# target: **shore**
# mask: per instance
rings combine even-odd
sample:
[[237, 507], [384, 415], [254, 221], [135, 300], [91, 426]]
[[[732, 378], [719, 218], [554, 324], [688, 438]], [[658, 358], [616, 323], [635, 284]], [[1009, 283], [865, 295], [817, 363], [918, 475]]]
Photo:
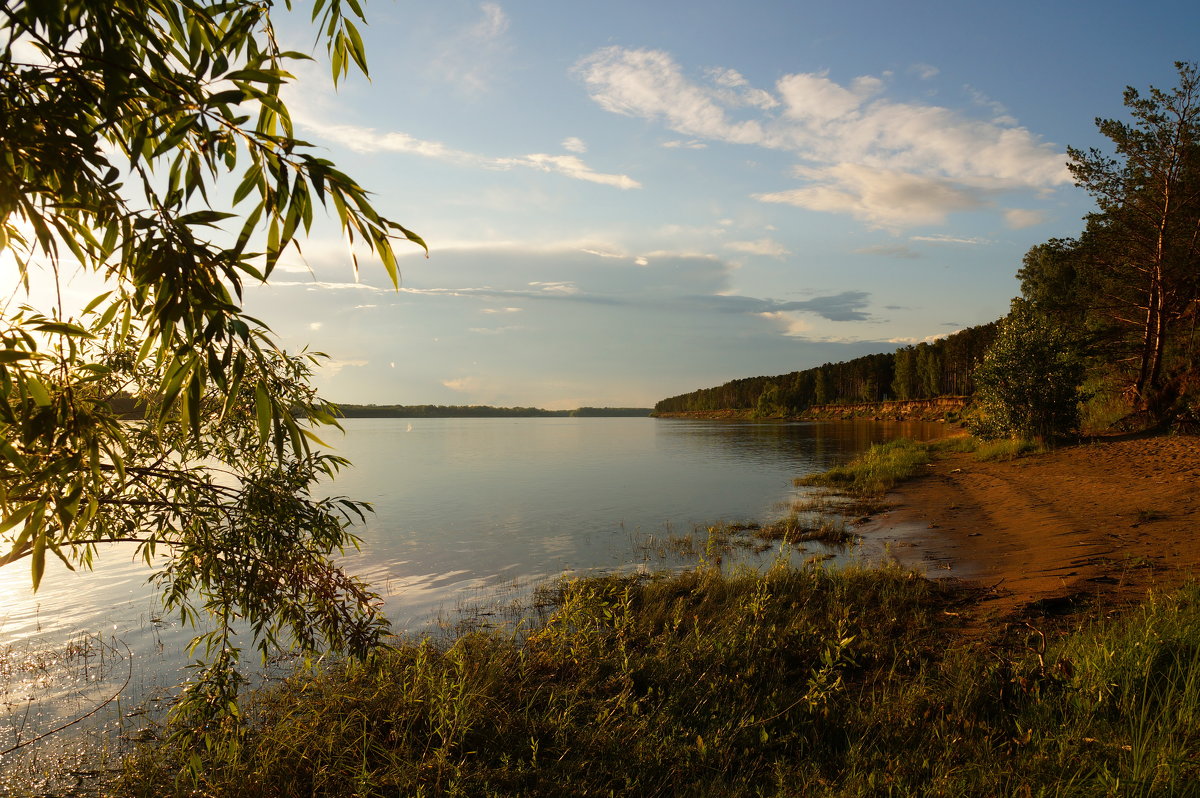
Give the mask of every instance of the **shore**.
[[1107, 606], [1141, 600], [1150, 588], [1172, 589], [1194, 578], [1200, 563], [1200, 440], [1191, 436], [1103, 438], [1009, 461], [979, 462], [969, 453], [947, 453], [928, 466], [928, 473], [899, 486], [888, 498], [893, 507], [862, 526], [862, 534], [884, 544], [902, 564], [926, 570], [931, 576], [955, 576], [994, 588], [979, 609], [982, 619], [1007, 620], [1024, 616], [1061, 614], [1098, 600]]

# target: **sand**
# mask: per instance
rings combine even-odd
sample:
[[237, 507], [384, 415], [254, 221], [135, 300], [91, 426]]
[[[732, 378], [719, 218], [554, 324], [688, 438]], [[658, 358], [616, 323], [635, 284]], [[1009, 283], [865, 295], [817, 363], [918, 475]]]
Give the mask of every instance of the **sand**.
[[1200, 568], [1200, 438], [1190, 436], [1105, 438], [1003, 462], [978, 462], [972, 454], [951, 453], [930, 464], [927, 474], [899, 486], [888, 498], [893, 506], [859, 529], [870, 540], [883, 543], [900, 563], [926, 571], [931, 576], [953, 576], [992, 588], [979, 607], [980, 620], [1002, 621], [1070, 611], [1086, 604], [1118, 605], [1141, 600], [1150, 588], [1169, 589], [1193, 578]]

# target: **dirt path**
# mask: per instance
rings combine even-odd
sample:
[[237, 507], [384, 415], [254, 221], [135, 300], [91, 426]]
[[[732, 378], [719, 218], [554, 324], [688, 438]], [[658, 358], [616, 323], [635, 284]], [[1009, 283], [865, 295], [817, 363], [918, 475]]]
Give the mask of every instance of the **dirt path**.
[[953, 454], [932, 464], [927, 475], [904, 484], [890, 497], [898, 506], [863, 526], [865, 535], [888, 542], [891, 551], [903, 564], [926, 568], [931, 575], [951, 575], [997, 587], [982, 609], [984, 617], [1005, 618], [1024, 612], [1048, 611], [1097, 594], [1105, 603], [1140, 599], [1151, 586], [1172, 587], [1194, 577], [1200, 568], [1200, 437], [1178, 436], [1097, 441], [1006, 462], [978, 462], [969, 454]]

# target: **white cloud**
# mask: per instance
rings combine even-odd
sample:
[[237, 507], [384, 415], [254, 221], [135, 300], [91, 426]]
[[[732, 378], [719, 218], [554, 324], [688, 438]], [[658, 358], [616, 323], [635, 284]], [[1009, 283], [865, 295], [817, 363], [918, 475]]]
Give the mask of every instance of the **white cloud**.
[[501, 308], [483, 308], [480, 312], [487, 314], [505, 314], [522, 312], [524, 309], [517, 307], [505, 307]]
[[687, 80], [678, 66], [666, 52], [647, 50], [631, 50], [615, 46], [602, 49], [580, 61], [576, 67], [595, 101], [607, 110], [629, 116], [651, 119], [662, 118], [670, 129], [688, 136], [745, 143], [761, 143], [765, 137], [758, 121], [738, 122], [730, 120], [721, 104], [719, 92], [712, 87], [699, 86]]
[[[606, 47], [579, 61], [576, 68], [593, 100], [610, 112], [656, 121], [695, 142], [714, 141], [743, 144], [791, 152], [806, 165], [795, 174], [805, 184], [794, 190], [754, 195], [766, 202], [784, 202], [814, 210], [851, 214], [871, 224], [884, 227], [942, 223], [949, 213], [991, 207], [994, 194], [1044, 189], [1070, 183], [1063, 154], [1005, 116], [982, 121], [942, 106], [888, 100], [887, 76], [861, 76], [841, 85], [824, 73], [798, 73], [779, 77], [773, 93], [753, 88], [741, 74], [729, 69], [711, 69], [700, 82], [687, 77], [668, 52]], [[918, 77], [932, 77], [934, 68], [917, 64]], [[996, 104], [981, 99], [995, 115], [1003, 112]], [[682, 140], [663, 146], [687, 146]]]
[[922, 80], [928, 80], [938, 75], [940, 71], [937, 67], [923, 63], [915, 63], [909, 67], [909, 72], [913, 74]]
[[1019, 209], [1013, 208], [1004, 211], [1004, 215], [1007, 226], [1011, 229], [1021, 229], [1037, 225], [1046, 221], [1046, 214], [1042, 211], [1027, 209]]
[[950, 212], [979, 208], [983, 203], [979, 198], [948, 180], [848, 163], [842, 163], [829, 168], [806, 170], [810, 184], [803, 188], [752, 195], [763, 202], [788, 204], [812, 210], [849, 214], [875, 227], [892, 228], [943, 223]]
[[350, 125], [324, 123], [303, 114], [297, 114], [297, 123], [322, 137], [361, 153], [396, 152], [417, 155], [469, 167], [502, 170], [517, 168], [528, 168], [561, 175], [566, 177], [624, 189], [640, 188], [641, 184], [627, 175], [596, 172], [575, 155], [554, 155], [538, 153], [507, 157], [490, 157], [452, 148], [442, 143], [420, 139], [401, 132], [378, 133], [374, 129]]
[[581, 252], [603, 258], [608, 258], [612, 259], [626, 257], [622, 254], [608, 251], [590, 248], [581, 248]]
[[553, 281], [549, 282], [537, 281], [532, 281], [527, 284], [545, 293], [565, 295], [573, 295], [579, 293], [579, 289], [573, 282], [561, 281]]
[[975, 237], [959, 237], [948, 235], [929, 235], [925, 236], [911, 236], [909, 240], [936, 243], [958, 244], [973, 245], [980, 245], [992, 243], [986, 239]]
[[701, 141], [695, 139], [691, 139], [686, 141], [680, 140], [673, 140], [665, 141], [660, 145], [664, 148], [673, 149], [703, 149], [707, 148], [707, 144]]
[[564, 149], [572, 153], [582, 154], [587, 152], [587, 145], [583, 140], [577, 137], [568, 137], [560, 144]]
[[725, 245], [728, 249], [745, 253], [779, 257], [791, 254], [781, 243], [769, 238], [764, 238], [754, 241], [731, 241]]
[[269, 285], [273, 288], [285, 287], [289, 288], [296, 287], [303, 288], [310, 291], [329, 290], [341, 291], [348, 290], [356, 290], [374, 292], [389, 290], [366, 284], [356, 282], [352, 283], [319, 281], [271, 281]]
[[848, 90], [830, 80], [823, 74], [796, 74], [782, 76], [775, 86], [782, 96], [785, 107], [785, 117], [819, 123], [825, 123], [859, 116], [863, 104], [882, 89], [882, 83], [878, 79], [859, 77]]
[[634, 264], [638, 266], [644, 267], [649, 265], [649, 260], [645, 257], [638, 256], [633, 260]]
[[313, 331], [317, 331], [321, 329], [324, 323], [320, 322], [312, 322], [308, 325], [308, 329]]
[[512, 159], [501, 159], [500, 163], [509, 160], [516, 166], [524, 166], [558, 174], [571, 178], [626, 189], [639, 188], [641, 184], [629, 176], [599, 173], [594, 171], [576, 156], [564, 155], [532, 154]]

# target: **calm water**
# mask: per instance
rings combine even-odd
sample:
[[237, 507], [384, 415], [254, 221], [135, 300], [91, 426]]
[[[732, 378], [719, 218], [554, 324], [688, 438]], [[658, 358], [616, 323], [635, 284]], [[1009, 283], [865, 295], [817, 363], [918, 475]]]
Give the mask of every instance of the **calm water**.
[[695, 525], [720, 520], [767, 520], [785, 514], [789, 500], [799, 495], [792, 478], [845, 461], [871, 444], [899, 435], [935, 437], [940, 425], [728, 423], [640, 418], [544, 419], [353, 419], [339, 448], [357, 467], [337, 480], [339, 492], [373, 502], [377, 512], [363, 531], [363, 552], [351, 558], [350, 567], [384, 592], [389, 615], [400, 628], [418, 625], [438, 610], [512, 584], [543, 581], [566, 572], [633, 565], [645, 557], [634, 544], [649, 535], [691, 531]]
[[[329, 487], [331, 492], [373, 502], [376, 512], [360, 530], [363, 548], [347, 557], [345, 567], [369, 580], [385, 597], [387, 611], [396, 628], [421, 631], [440, 611], [452, 616], [457, 606], [524, 589], [562, 573], [635, 566], [647, 557], [635, 544], [649, 536], [691, 532], [694, 526], [720, 520], [770, 520], [785, 514], [790, 500], [799, 496], [792, 478], [846, 461], [871, 444], [895, 437], [933, 438], [942, 433], [941, 425], [888, 423], [762, 424], [631, 418], [539, 419], [348, 419], [345, 437], [328, 441], [356, 464]], [[160, 615], [140, 563], [130, 562], [131, 548], [104, 550], [97, 572], [76, 575], [50, 562], [39, 593], [31, 596], [25, 563], [0, 569], [0, 645], [32, 648], [58, 645], [87, 632], [111, 645], [107, 667], [85, 673], [86, 697], [76, 684], [58, 691], [51, 683], [27, 684], [19, 674], [0, 674], [0, 751], [12, 741], [12, 725], [37, 700], [25, 736], [38, 725], [47, 727], [112, 694], [128, 674], [122, 655], [127, 644], [137, 665], [133, 686], [123, 694], [124, 709], [179, 682], [187, 659], [182, 648], [193, 632]]]
[[[546, 579], [566, 572], [631, 565], [643, 559], [632, 544], [639, 536], [691, 531], [694, 525], [721, 520], [769, 520], [785, 513], [787, 502], [799, 494], [791, 479], [844, 462], [871, 444], [899, 436], [931, 439], [942, 433], [942, 425], [911, 423], [736, 423], [638, 418], [546, 418], [534, 419], [347, 419], [345, 436], [325, 439], [355, 464], [330, 485], [330, 492], [373, 502], [376, 512], [360, 530], [363, 549], [346, 557], [346, 566], [386, 594], [389, 615], [400, 628], [413, 627], [478, 590]], [[137, 651], [171, 638], [170, 620], [160, 618], [142, 564], [130, 561], [132, 548], [113, 547], [102, 553], [96, 572], [71, 574], [51, 559], [40, 591], [31, 595], [25, 562], [0, 569], [0, 644], [26, 639], [65, 640], [78, 631], [114, 633]]]

